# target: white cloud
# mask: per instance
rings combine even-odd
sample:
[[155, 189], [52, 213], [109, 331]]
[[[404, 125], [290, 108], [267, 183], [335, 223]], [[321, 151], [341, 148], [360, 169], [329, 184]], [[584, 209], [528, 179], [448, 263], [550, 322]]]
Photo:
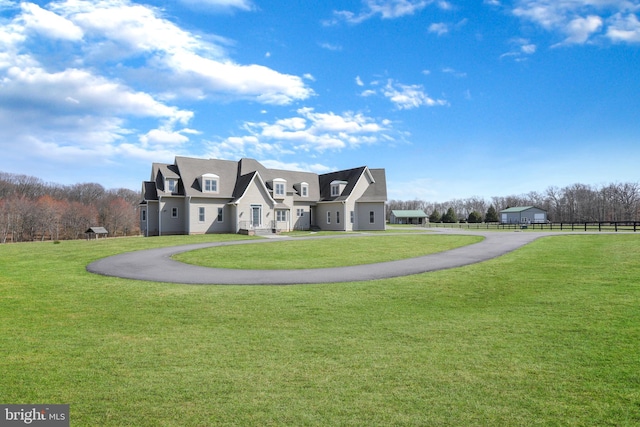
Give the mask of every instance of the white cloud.
[[[352, 24], [358, 24], [377, 16], [383, 19], [393, 19], [415, 14], [433, 2], [433, 0], [364, 0], [364, 9], [357, 13], [349, 11], [334, 11], [333, 19], [323, 22], [327, 25], [334, 25], [342, 22], [346, 22]], [[445, 7], [449, 3], [441, 2], [440, 7]]]
[[158, 146], [179, 146], [189, 142], [189, 138], [184, 134], [199, 134], [201, 132], [186, 128], [178, 131], [173, 130], [170, 123], [166, 126], [158, 129], [154, 129], [139, 137], [143, 147], [155, 146], [154, 149]]
[[369, 89], [367, 90], [362, 91], [360, 95], [364, 97], [367, 97], [372, 96], [377, 94], [378, 93], [374, 90]]
[[598, 16], [591, 15], [584, 18], [580, 17], [572, 20], [566, 25], [564, 30], [567, 34], [567, 37], [562, 44], [582, 44], [588, 41], [591, 35], [600, 30], [602, 26], [602, 19]]
[[[234, 42], [214, 34], [195, 34], [166, 19], [160, 9], [124, 0], [64, 0], [38, 5], [28, 2], [16, 3], [0, 0], [3, 18], [0, 28], [0, 145], [6, 158], [23, 158], [20, 153], [29, 152], [68, 162], [81, 161], [94, 156], [107, 163], [124, 154], [148, 159], [168, 153], [164, 146], [178, 153], [199, 130], [185, 128], [194, 115], [192, 111], [172, 105], [185, 97], [200, 100], [209, 97], [223, 98], [227, 101], [248, 100], [264, 104], [284, 105], [312, 96], [313, 92], [304, 82], [314, 78], [310, 73], [302, 77], [285, 74], [261, 65], [236, 63], [229, 56], [226, 48]], [[246, 11], [254, 5], [248, 1], [210, 1], [206, 3]], [[54, 53], [42, 47], [53, 42], [64, 48]]]
[[320, 174], [325, 173], [336, 170], [336, 168], [330, 167], [322, 164], [316, 163], [311, 164], [307, 163], [291, 162], [284, 162], [276, 160], [262, 160], [259, 162], [266, 167], [271, 169], [288, 170], [310, 172], [314, 172]]
[[390, 79], [382, 91], [383, 95], [389, 99], [399, 110], [403, 110], [412, 109], [424, 106], [432, 107], [435, 106], [444, 106], [449, 105], [447, 101], [439, 99], [434, 99], [428, 96], [422, 85], [406, 85], [397, 83]]
[[249, 99], [269, 104], [287, 104], [300, 99], [305, 99], [313, 94], [300, 77], [281, 73], [264, 66], [252, 64], [248, 65], [236, 64], [228, 56], [224, 45], [232, 42], [213, 34], [203, 37], [186, 31], [162, 17], [159, 11], [150, 7], [117, 0], [104, 0], [100, 2], [70, 1], [51, 4], [51, 9], [79, 26], [92, 39], [90, 58], [103, 61], [112, 56], [144, 60], [143, 67], [162, 72], [175, 87], [174, 92], [184, 95], [195, 94], [201, 98], [207, 95], [221, 95], [228, 99]]
[[520, 38], [516, 38], [509, 41], [515, 47], [509, 52], [505, 53], [500, 56], [500, 59], [510, 57], [517, 61], [525, 61], [529, 55], [533, 55], [537, 51], [537, 47], [535, 44], [531, 43], [529, 39]]
[[[636, 42], [637, 24], [638, 18], [636, 14], [640, 9], [640, 2], [636, 0], [519, 0], [513, 10], [513, 14], [523, 19], [536, 23], [546, 30], [558, 33], [563, 36], [563, 40], [555, 45], [582, 44], [590, 42], [595, 38], [603, 36], [617, 42]], [[621, 21], [620, 16], [626, 16]], [[623, 28], [620, 32], [620, 23]]]
[[246, 122], [242, 128], [246, 135], [229, 137], [217, 143], [211, 143], [210, 152], [223, 158], [236, 158], [242, 156], [262, 157], [268, 154], [292, 154], [301, 150], [320, 153], [330, 150], [339, 151], [346, 148], [351, 148], [368, 144], [373, 144], [388, 140], [391, 132], [391, 122], [387, 120], [377, 120], [362, 114], [348, 111], [342, 114], [317, 112], [310, 108], [302, 108], [297, 110], [297, 116], [276, 120], [272, 122]]
[[460, 72], [450, 67], [446, 67], [442, 69], [442, 71], [443, 73], [452, 75], [453, 76], [459, 78], [463, 78], [467, 76], [467, 74], [463, 72]]
[[355, 81], [358, 86], [364, 86], [364, 84], [360, 77], [361, 76], [356, 76], [356, 77]]
[[178, 0], [182, 3], [188, 6], [198, 8], [196, 9], [201, 9], [217, 11], [224, 11], [236, 9], [244, 11], [250, 11], [254, 9], [254, 6], [252, 2], [247, 0]]
[[324, 49], [332, 51], [340, 51], [343, 49], [341, 45], [334, 44], [328, 43], [324, 42], [326, 43], [320, 43], [319, 46]]
[[76, 41], [81, 40], [83, 36], [83, 31], [72, 22], [54, 13], [41, 8], [33, 3], [21, 2], [22, 13], [21, 20], [26, 31], [32, 31], [49, 38]]
[[14, 110], [25, 109], [45, 111], [54, 111], [58, 114], [87, 114], [106, 115], [110, 114], [133, 115], [143, 117], [174, 118], [184, 123], [191, 118], [192, 113], [168, 106], [157, 101], [147, 93], [134, 91], [120, 84], [109, 81], [103, 77], [92, 75], [87, 70], [71, 69], [55, 73], [49, 73], [40, 68], [33, 67], [21, 69], [13, 66], [7, 71], [0, 87], [1, 98], [0, 105], [11, 105]]
[[619, 12], [610, 19], [606, 35], [610, 40], [617, 42], [640, 43], [640, 22], [635, 14], [628, 14], [625, 16]]
[[449, 27], [447, 24], [443, 23], [432, 23], [428, 28], [428, 32], [437, 34], [439, 36], [443, 35], [449, 32]]

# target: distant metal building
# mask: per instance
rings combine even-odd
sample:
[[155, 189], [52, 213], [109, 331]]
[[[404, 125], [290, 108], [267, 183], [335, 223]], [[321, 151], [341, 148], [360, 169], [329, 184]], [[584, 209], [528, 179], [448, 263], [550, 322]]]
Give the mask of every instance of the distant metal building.
[[420, 210], [392, 210], [390, 217], [390, 224], [412, 224], [419, 225], [424, 224], [427, 220], [428, 216], [424, 211]]
[[533, 206], [527, 206], [523, 207], [513, 207], [506, 209], [500, 211], [501, 217], [500, 222], [504, 224], [522, 224], [543, 223], [547, 223], [547, 211]]

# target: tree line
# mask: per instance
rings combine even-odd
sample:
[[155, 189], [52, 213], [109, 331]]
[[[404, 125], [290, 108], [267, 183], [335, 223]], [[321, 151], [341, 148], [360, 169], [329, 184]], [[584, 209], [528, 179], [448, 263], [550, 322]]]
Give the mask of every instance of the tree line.
[[561, 188], [553, 186], [548, 188], [543, 192], [531, 192], [523, 195], [499, 196], [488, 199], [476, 196], [463, 199], [455, 199], [445, 202], [430, 202], [419, 200], [405, 201], [392, 199], [388, 203], [388, 216], [392, 210], [421, 210], [428, 214], [430, 222], [453, 222], [464, 221], [473, 223], [480, 222], [499, 222], [498, 212], [509, 207], [534, 206], [546, 210], [549, 221], [567, 223], [594, 222], [640, 221], [640, 183], [614, 183], [598, 186], [582, 184], [575, 184]]
[[69, 185], [62, 185], [47, 183], [36, 177], [0, 172], [0, 243], [42, 240], [48, 239], [53, 240], [84, 238], [84, 232], [91, 226], [104, 226], [111, 236], [139, 235], [138, 208], [140, 194], [128, 189], [105, 189], [102, 185], [95, 183], [84, 183]]

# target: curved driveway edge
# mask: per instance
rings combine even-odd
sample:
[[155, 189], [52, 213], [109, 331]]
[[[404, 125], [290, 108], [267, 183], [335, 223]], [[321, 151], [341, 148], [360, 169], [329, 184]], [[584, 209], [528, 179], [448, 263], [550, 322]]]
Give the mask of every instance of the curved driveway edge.
[[[218, 242], [184, 245], [125, 253], [101, 259], [88, 265], [87, 270], [92, 273], [123, 278], [159, 282], [187, 284], [250, 285], [276, 285], [309, 284], [364, 281], [404, 276], [463, 266], [491, 259], [512, 251], [541, 237], [559, 234], [540, 232], [515, 232], [511, 233], [458, 231], [448, 230], [443, 233], [455, 234], [480, 235], [484, 237], [483, 241], [451, 250], [409, 259], [372, 264], [332, 268], [285, 270], [250, 270], [211, 268], [182, 263], [171, 259], [172, 255], [203, 248], [239, 244], [277, 243], [278, 240], [302, 239], [301, 237], [230, 242]], [[347, 236], [324, 236], [319, 238], [345, 237]]]

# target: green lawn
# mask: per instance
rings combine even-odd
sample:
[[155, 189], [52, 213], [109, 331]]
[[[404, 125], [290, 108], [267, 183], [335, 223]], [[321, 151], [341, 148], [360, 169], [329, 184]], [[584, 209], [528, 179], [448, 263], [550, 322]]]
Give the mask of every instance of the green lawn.
[[92, 241], [0, 245], [0, 403], [70, 403], [72, 426], [339, 425], [509, 425], [638, 425], [640, 421], [640, 235], [571, 235], [545, 238], [497, 259], [464, 268], [371, 282], [294, 286], [190, 286], [141, 282], [93, 275], [84, 271], [87, 263], [107, 255], [149, 247], [238, 237], [212, 236], [111, 239]]
[[479, 236], [443, 235], [424, 234], [416, 235], [346, 236], [342, 234], [340, 238], [336, 237], [311, 241], [305, 240], [291, 240], [274, 242], [267, 248], [262, 245], [247, 245], [215, 247], [192, 251], [175, 255], [174, 259], [186, 263], [221, 268], [244, 269], [302, 269], [347, 266], [376, 263], [421, 256], [447, 250], [481, 241], [483, 238]]

